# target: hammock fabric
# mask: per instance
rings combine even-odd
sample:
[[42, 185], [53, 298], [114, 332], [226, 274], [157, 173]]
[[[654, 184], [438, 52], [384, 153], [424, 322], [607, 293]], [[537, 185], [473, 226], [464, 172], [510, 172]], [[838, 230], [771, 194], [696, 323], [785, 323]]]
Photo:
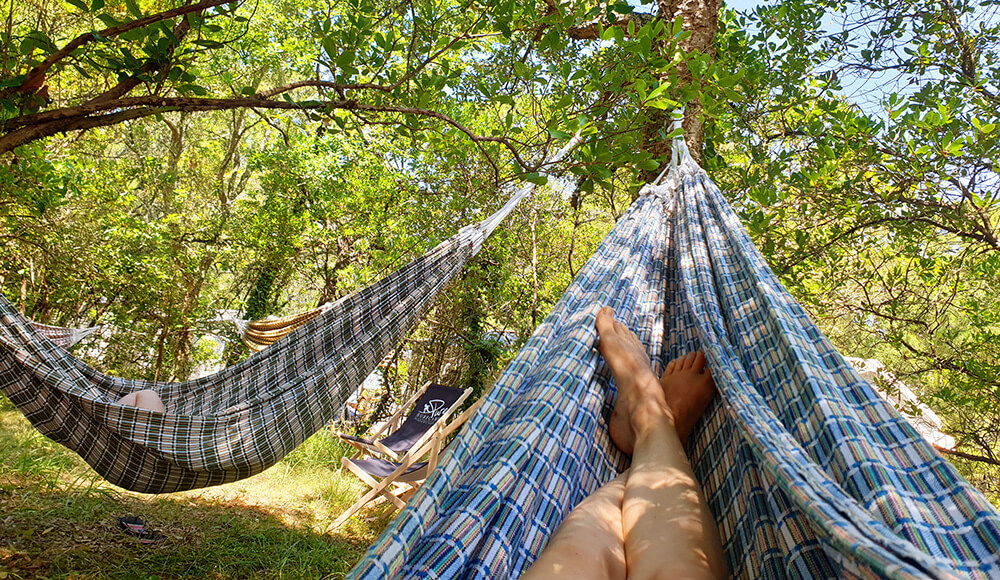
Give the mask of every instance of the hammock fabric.
[[[148, 382], [101, 375], [44, 337], [6, 301], [0, 296], [0, 388], [41, 433], [75, 451], [102, 476], [125, 489], [149, 493], [172, 492], [230, 482], [256, 474], [279, 460], [332, 419], [349, 395], [408, 332], [444, 286], [459, 273], [468, 259], [479, 249], [488, 230], [475, 226], [466, 228], [419, 259], [372, 286], [336, 302], [277, 345], [215, 375], [182, 383]], [[169, 412], [157, 413], [115, 403], [121, 396], [140, 389], [154, 389], [160, 396]]]
[[256, 352], [263, 350], [286, 336], [307, 322], [317, 317], [329, 308], [331, 304], [326, 304], [320, 307], [307, 311], [283, 317], [251, 321], [239, 320], [233, 320], [239, 330], [243, 341], [246, 346]]
[[100, 326], [95, 326], [83, 328], [73, 328], [54, 326], [44, 324], [33, 321], [29, 323], [41, 334], [58, 346], [63, 348], [68, 349], [100, 329]]
[[624, 468], [624, 459], [608, 439], [606, 421], [615, 392], [595, 345], [594, 316], [599, 305], [608, 304], [646, 343], [658, 372], [670, 358], [703, 347], [720, 392], [691, 439], [689, 453], [719, 526], [732, 575], [744, 578], [916, 578], [995, 577], [1000, 574], [1000, 514], [914, 431], [842, 358], [773, 275], [721, 194], [687, 155], [663, 186], [653, 188], [629, 210], [502, 376], [435, 472], [352, 572], [348, 578], [516, 578], [532, 563], [560, 522], [576, 504]]

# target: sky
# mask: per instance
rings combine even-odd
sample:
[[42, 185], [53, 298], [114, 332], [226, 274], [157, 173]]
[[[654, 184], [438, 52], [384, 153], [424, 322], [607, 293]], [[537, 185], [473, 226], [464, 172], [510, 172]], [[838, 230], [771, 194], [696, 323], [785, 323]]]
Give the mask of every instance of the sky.
[[760, 0], [725, 0], [726, 7], [740, 11], [747, 11], [756, 7], [756, 6], [774, 3]]
[[[746, 11], [760, 5], [771, 4], [775, 3], [779, 0], [724, 0], [725, 6], [729, 8], [741, 11]], [[640, 12], [650, 12], [654, 10], [652, 1], [646, 0], [645, 5], [641, 4], [642, 0], [626, 0], [626, 2]]]

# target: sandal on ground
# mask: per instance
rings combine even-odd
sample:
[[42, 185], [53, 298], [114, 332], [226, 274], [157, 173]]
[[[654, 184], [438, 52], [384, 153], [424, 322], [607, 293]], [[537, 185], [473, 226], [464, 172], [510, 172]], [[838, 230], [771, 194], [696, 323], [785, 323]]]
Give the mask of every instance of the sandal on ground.
[[146, 524], [141, 518], [134, 516], [127, 516], [118, 519], [118, 524], [124, 533], [138, 539], [141, 544], [153, 544], [164, 540], [165, 536], [154, 530], [147, 530]]

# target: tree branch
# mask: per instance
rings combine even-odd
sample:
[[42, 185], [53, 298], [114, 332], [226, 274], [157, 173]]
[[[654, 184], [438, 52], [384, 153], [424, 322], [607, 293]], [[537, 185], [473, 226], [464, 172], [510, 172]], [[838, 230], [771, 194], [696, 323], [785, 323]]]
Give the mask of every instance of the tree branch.
[[633, 12], [629, 14], [621, 15], [613, 22], [608, 23], [601, 18], [594, 19], [574, 27], [568, 28], [564, 33], [570, 38], [581, 40], [590, 40], [599, 39], [601, 28], [619, 27], [628, 35], [628, 23], [634, 22], [637, 29], [655, 20], [654, 14]]
[[343, 84], [326, 81], [316, 80], [305, 80], [298, 81], [264, 91], [256, 93], [256, 97], [269, 98], [301, 88], [320, 88], [329, 89], [337, 91], [350, 90], [371, 90], [389, 93], [393, 87], [369, 83], [351, 84]]
[[81, 34], [58, 51], [48, 56], [45, 60], [30, 71], [20, 85], [0, 91], [0, 99], [16, 92], [27, 92], [33, 90], [41, 85], [45, 75], [51, 67], [73, 53], [78, 48], [102, 38], [111, 38], [132, 30], [144, 27], [160, 21], [203, 10], [232, 2], [232, 0], [203, 0], [197, 3], [179, 7], [98, 31]]
[[[334, 110], [339, 110], [406, 114], [437, 119], [453, 127], [477, 144], [491, 142], [503, 145], [514, 158], [522, 169], [529, 172], [537, 170], [538, 166], [527, 163], [508, 140], [502, 137], [480, 136], [456, 120], [440, 112], [408, 106], [378, 105], [359, 103], [355, 100], [317, 101], [302, 103], [272, 100], [258, 96], [222, 99], [204, 98], [144, 96], [118, 99], [112, 102], [91, 102], [76, 106], [20, 117], [7, 122], [3, 127], [6, 134], [0, 137], [0, 154], [9, 152], [19, 146], [34, 140], [70, 131], [111, 125], [127, 120], [145, 117], [164, 112], [177, 111], [197, 112], [226, 110], [245, 107], [263, 109], [275, 109], [328, 112]], [[92, 115], [111, 110], [119, 110], [112, 114], [97, 116]]]

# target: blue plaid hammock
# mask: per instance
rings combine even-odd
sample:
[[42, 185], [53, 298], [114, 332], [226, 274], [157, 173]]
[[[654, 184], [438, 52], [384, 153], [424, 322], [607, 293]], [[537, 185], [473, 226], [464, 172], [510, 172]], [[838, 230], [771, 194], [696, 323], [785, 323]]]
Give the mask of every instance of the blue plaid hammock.
[[624, 468], [624, 459], [608, 439], [606, 423], [615, 393], [595, 344], [594, 316], [599, 305], [609, 305], [645, 341], [658, 372], [670, 358], [703, 347], [721, 394], [701, 422], [689, 445], [690, 457], [717, 519], [732, 575], [745, 578], [943, 578], [1000, 576], [1000, 514], [846, 363], [771, 272], [719, 191], [686, 154], [665, 185], [648, 188], [605, 240], [560, 301], [504, 373], [436, 471], [355, 568], [348, 578], [516, 578], [533, 562], [559, 523], [577, 503]]

